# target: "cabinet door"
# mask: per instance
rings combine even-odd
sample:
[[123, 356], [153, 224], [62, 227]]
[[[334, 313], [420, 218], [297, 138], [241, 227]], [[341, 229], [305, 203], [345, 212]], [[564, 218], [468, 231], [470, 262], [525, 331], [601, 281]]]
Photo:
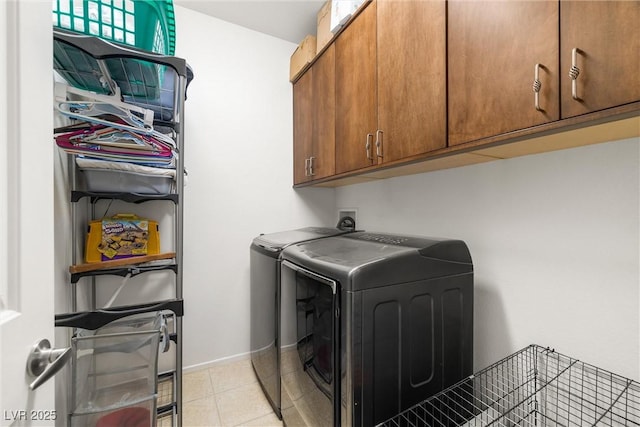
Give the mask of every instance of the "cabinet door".
[[305, 182], [309, 180], [307, 164], [312, 151], [313, 119], [313, 82], [312, 80], [313, 70], [312, 68], [303, 74], [293, 86], [293, 124], [294, 180], [294, 184]]
[[[561, 1], [561, 87], [562, 117], [569, 117], [640, 100], [640, 1]], [[573, 96], [570, 72], [572, 65], [572, 50], [578, 48], [575, 59], [579, 72], [575, 81], [577, 101]]]
[[[372, 161], [368, 159], [365, 149], [367, 134], [375, 134], [377, 127], [376, 64], [376, 2], [367, 5], [362, 12], [339, 36], [335, 43], [336, 53], [336, 173], [344, 172], [363, 168], [371, 165]], [[375, 147], [371, 147], [371, 152], [375, 159]]]
[[331, 45], [313, 65], [313, 140], [311, 168], [310, 173], [313, 179], [323, 178], [335, 174], [335, 46]]
[[405, 158], [446, 146], [446, 50], [445, 1], [415, 1], [377, 0], [378, 115], [378, 128], [382, 130], [383, 143], [382, 148], [384, 162]]
[[[448, 2], [448, 42], [449, 144], [454, 145], [541, 124], [559, 119], [559, 89], [558, 62], [559, 24], [558, 3], [550, 1], [453, 1]], [[541, 64], [539, 71], [540, 88], [539, 101], [540, 111], [535, 108], [533, 86], [535, 65]]]

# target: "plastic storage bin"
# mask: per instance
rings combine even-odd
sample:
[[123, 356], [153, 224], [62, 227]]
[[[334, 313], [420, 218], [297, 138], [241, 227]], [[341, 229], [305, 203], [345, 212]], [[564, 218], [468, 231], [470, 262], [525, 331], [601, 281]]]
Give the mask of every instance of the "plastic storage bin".
[[[146, 255], [160, 254], [160, 240], [158, 223], [152, 220], [144, 219], [132, 214], [120, 214], [109, 218], [90, 221], [85, 248], [85, 262], [90, 263]], [[108, 236], [104, 234], [107, 227], [118, 228], [119, 237], [112, 240], [115, 247], [109, 245]], [[137, 252], [132, 248], [135, 243], [143, 239], [143, 249]]]
[[[78, 329], [72, 340], [73, 357], [72, 372], [72, 397], [71, 426], [95, 426], [110, 425], [111, 421], [119, 417], [128, 417], [137, 422], [130, 425], [156, 425], [157, 364], [161, 331], [166, 329], [164, 325], [162, 315], [158, 312], [127, 317], [109, 324], [94, 331], [90, 330]], [[148, 414], [148, 424], [139, 418], [145, 418], [144, 414]]]
[[113, 42], [127, 45], [147, 51], [167, 55], [173, 55], [175, 50], [175, 15], [172, 0], [53, 0], [53, 23], [55, 27], [87, 35], [94, 36]]
[[117, 94], [112, 82], [118, 87], [122, 95], [146, 100], [155, 100], [160, 98], [162, 85], [161, 81], [166, 68], [141, 59], [131, 58], [107, 58], [101, 60], [108, 71], [111, 82], [104, 77], [104, 72], [98, 60], [90, 54], [74, 46], [61, 42], [55, 42], [54, 47], [54, 68], [67, 82], [75, 87], [100, 94], [111, 95]]
[[118, 171], [102, 169], [81, 169], [87, 191], [100, 192], [125, 192], [138, 194], [165, 195], [171, 193], [174, 181], [172, 177], [168, 176], [163, 176], [139, 172]]

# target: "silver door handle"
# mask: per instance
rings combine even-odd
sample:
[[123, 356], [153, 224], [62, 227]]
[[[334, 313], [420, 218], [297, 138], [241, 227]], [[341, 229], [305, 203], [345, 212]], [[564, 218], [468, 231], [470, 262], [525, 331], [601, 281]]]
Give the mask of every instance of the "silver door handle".
[[306, 158], [308, 159], [305, 159], [305, 176], [310, 176], [309, 172], [309, 168], [310, 158]]
[[49, 340], [43, 339], [34, 345], [29, 355], [27, 362], [27, 373], [32, 377], [36, 377], [34, 381], [29, 385], [29, 390], [34, 390], [51, 378], [65, 365], [72, 355], [71, 348], [56, 349], [52, 349]]
[[370, 134], [370, 133], [366, 135], [366, 142], [365, 146], [367, 159], [369, 160], [373, 160], [373, 157], [371, 153], [371, 142], [373, 138], [373, 134]]
[[310, 176], [314, 176], [315, 174], [313, 170], [313, 162], [315, 158], [313, 156], [309, 158], [309, 174]]
[[320, 275], [316, 273], [299, 266], [287, 260], [283, 260], [282, 263], [285, 266], [296, 272], [300, 273], [317, 281], [323, 284], [330, 286], [334, 295], [336, 294], [337, 288], [337, 283], [333, 280]]
[[376, 147], [376, 155], [381, 158], [383, 157], [382, 150], [382, 141], [383, 131], [381, 130], [377, 130], [376, 133], [376, 139], [375, 143]]
[[576, 48], [572, 48], [572, 64], [569, 73], [569, 75], [572, 81], [572, 97], [576, 100], [580, 100], [577, 93], [577, 79], [580, 73], [580, 69], [577, 65], [577, 57], [578, 53], [581, 53], [580, 49]]
[[533, 86], [534, 96], [534, 106], [537, 111], [543, 111], [540, 106], [539, 97], [539, 93], [541, 89], [542, 84], [539, 78], [539, 71], [542, 66], [541, 64], [537, 63], [534, 68], [534, 77]]

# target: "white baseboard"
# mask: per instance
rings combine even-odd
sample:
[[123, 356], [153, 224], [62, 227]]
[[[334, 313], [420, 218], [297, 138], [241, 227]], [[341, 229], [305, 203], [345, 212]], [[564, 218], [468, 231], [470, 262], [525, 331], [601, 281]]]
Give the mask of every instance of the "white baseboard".
[[250, 352], [249, 352], [239, 354], [221, 358], [193, 365], [183, 367], [183, 372], [187, 373], [200, 370], [231, 363], [244, 360], [250, 360]]
[[[187, 373], [222, 365], [244, 360], [250, 360], [251, 352], [248, 352], [239, 354], [225, 357], [193, 365], [183, 367], [183, 372]], [[288, 352], [296, 349], [296, 343], [284, 346], [281, 349], [282, 352]]]

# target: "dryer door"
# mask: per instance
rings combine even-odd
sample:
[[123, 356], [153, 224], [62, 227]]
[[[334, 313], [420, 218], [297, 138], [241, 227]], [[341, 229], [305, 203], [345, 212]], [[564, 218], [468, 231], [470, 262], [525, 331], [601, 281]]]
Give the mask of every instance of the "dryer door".
[[283, 420], [289, 425], [304, 425], [333, 426], [339, 423], [337, 416], [339, 408], [336, 404], [338, 393], [339, 366], [336, 358], [339, 353], [338, 344], [339, 313], [337, 299], [337, 282], [283, 260], [281, 274], [282, 298], [281, 306], [282, 332], [282, 411]]

